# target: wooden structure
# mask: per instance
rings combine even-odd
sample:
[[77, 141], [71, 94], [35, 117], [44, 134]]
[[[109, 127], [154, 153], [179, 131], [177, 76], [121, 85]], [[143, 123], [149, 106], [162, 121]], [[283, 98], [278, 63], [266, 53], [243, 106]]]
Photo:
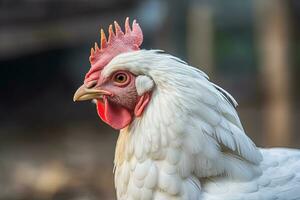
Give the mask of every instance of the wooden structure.
[[290, 106], [290, 82], [288, 53], [289, 41], [288, 22], [287, 1], [281, 0], [256, 0], [255, 10], [256, 22], [256, 34], [259, 47], [259, 55], [261, 71], [261, 82], [265, 98], [264, 106], [265, 108], [264, 124], [265, 144], [269, 146], [288, 146], [291, 142]]

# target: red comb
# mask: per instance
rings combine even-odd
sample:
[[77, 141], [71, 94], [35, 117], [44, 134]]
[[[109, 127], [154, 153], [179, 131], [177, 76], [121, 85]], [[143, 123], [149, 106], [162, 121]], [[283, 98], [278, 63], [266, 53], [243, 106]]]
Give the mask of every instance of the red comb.
[[102, 28], [101, 31], [101, 36], [100, 43], [101, 41], [100, 49], [97, 43], [95, 43], [95, 47], [91, 49], [90, 59], [91, 67], [85, 78], [85, 82], [96, 79], [98, 75], [92, 75], [94, 72], [102, 70], [114, 57], [121, 53], [133, 51], [138, 50], [143, 41], [143, 34], [141, 29], [136, 20], [134, 20], [131, 28], [129, 24], [129, 18], [127, 17], [125, 21], [125, 34], [121, 29], [121, 28], [116, 21], [114, 22], [115, 32], [113, 31], [113, 27], [111, 24], [109, 27], [109, 34], [108, 41]]

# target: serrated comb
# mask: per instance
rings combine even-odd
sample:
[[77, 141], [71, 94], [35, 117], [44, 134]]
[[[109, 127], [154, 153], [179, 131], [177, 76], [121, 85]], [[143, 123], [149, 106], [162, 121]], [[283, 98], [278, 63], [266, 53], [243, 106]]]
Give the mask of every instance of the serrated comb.
[[118, 23], [114, 20], [114, 25], [115, 33], [113, 29], [113, 25], [110, 25], [108, 31], [108, 40], [106, 37], [105, 33], [103, 29], [101, 29], [100, 34], [100, 45], [96, 44], [91, 49], [91, 53], [89, 59], [91, 64], [91, 68], [85, 77], [85, 82], [89, 82], [89, 81], [97, 79], [97, 74], [95, 73], [101, 70], [116, 56], [122, 53], [139, 50], [141, 45], [143, 41], [143, 34], [141, 29], [138, 23], [134, 20], [131, 28], [129, 22], [128, 16], [125, 21], [125, 34], [122, 30]]

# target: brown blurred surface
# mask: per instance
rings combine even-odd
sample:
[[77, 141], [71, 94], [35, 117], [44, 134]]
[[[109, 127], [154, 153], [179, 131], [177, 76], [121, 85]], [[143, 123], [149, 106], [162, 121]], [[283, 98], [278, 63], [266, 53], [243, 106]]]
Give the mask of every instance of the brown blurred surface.
[[35, 130], [31, 130], [40, 133], [33, 138], [28, 132], [29, 137], [12, 137], [12, 135], [16, 135], [15, 130], [4, 130], [11, 135], [3, 138], [0, 150], [0, 154], [1, 158], [0, 163], [0, 199], [6, 200], [15, 199], [21, 200], [30, 199], [84, 199], [88, 200], [101, 199], [114, 199], [113, 170], [113, 162], [114, 146], [116, 141], [117, 133], [104, 129], [93, 127], [87, 123], [78, 123], [75, 125], [70, 123], [64, 127]]

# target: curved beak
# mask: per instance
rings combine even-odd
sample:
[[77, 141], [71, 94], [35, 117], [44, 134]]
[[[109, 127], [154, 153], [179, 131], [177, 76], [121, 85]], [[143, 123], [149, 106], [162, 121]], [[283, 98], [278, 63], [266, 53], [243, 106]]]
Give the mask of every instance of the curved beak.
[[78, 88], [74, 95], [73, 99], [74, 103], [76, 101], [82, 101], [86, 100], [97, 99], [102, 98], [103, 95], [111, 95], [111, 93], [107, 91], [99, 89], [92, 88], [88, 88], [87, 86], [83, 84], [83, 85]]

